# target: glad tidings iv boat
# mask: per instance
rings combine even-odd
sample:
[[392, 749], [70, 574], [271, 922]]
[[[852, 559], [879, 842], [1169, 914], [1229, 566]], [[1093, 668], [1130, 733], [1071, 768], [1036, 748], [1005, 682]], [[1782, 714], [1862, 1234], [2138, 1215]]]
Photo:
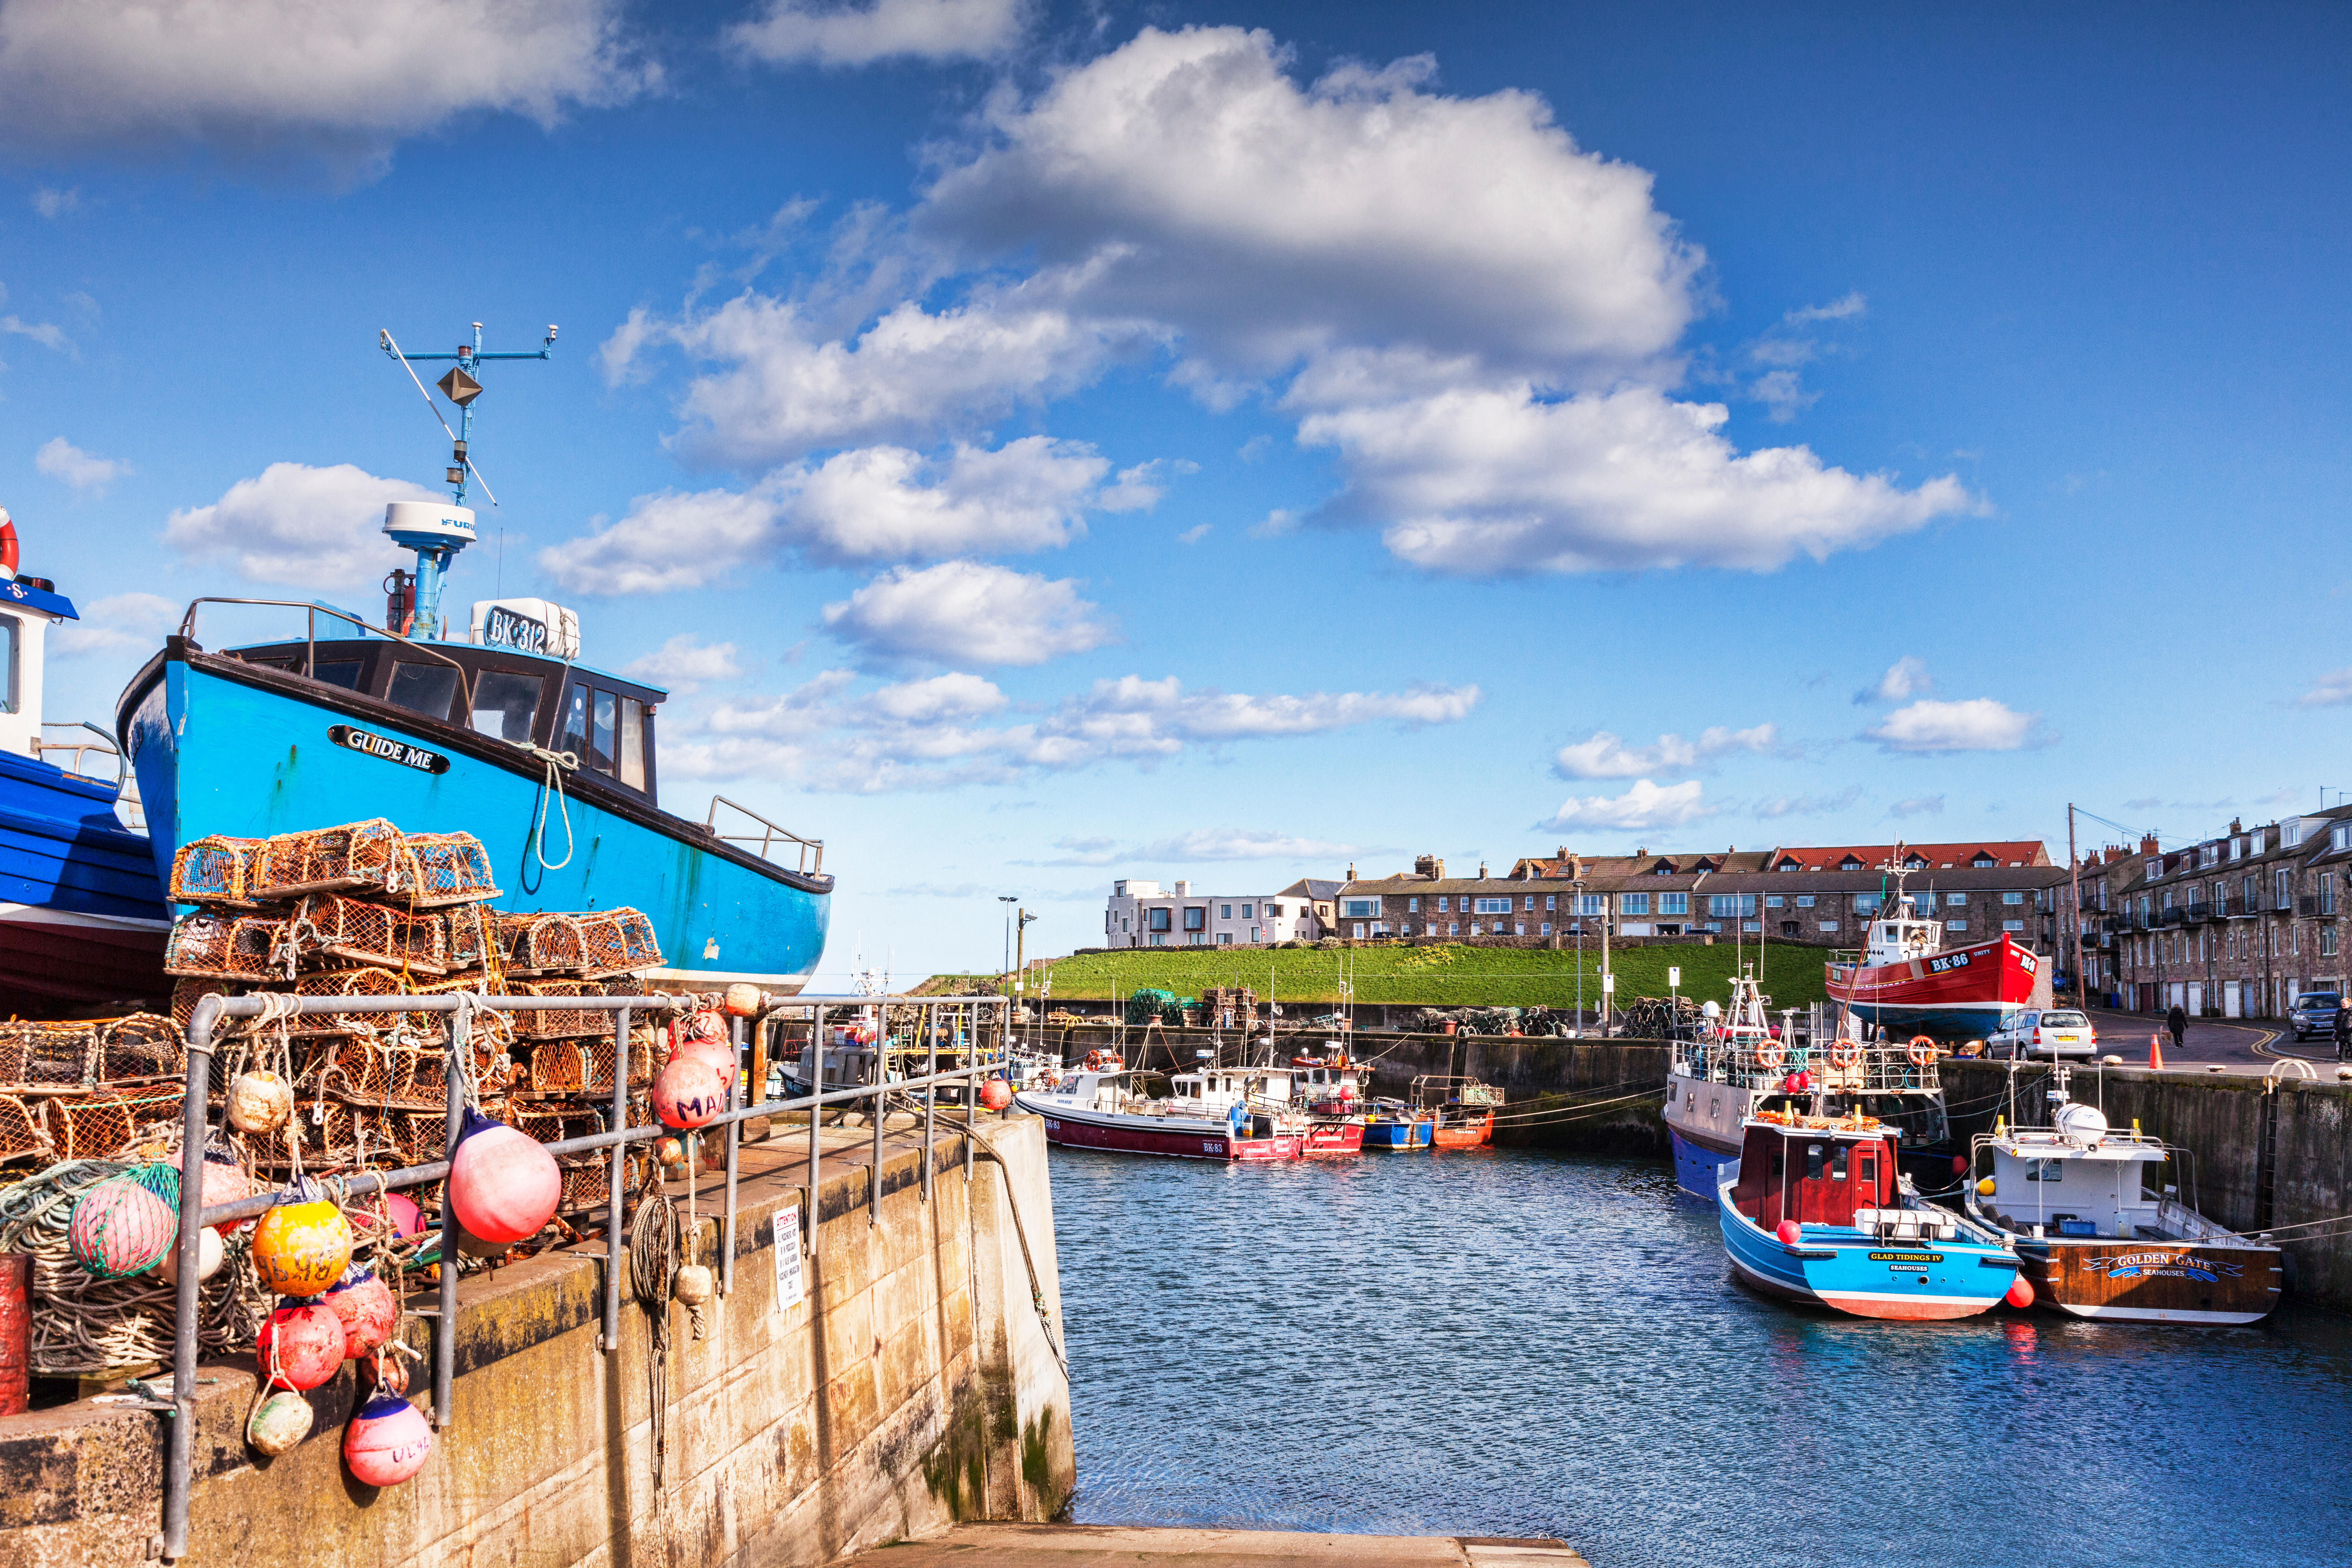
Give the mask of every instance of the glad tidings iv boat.
[[[439, 603], [449, 561], [474, 540], [475, 514], [461, 502], [469, 465], [461, 438], [447, 474], [457, 499], [449, 504], [400, 501], [388, 505], [383, 531], [416, 556], [415, 574], [392, 574], [385, 626], [372, 626], [349, 612], [282, 601], [201, 599], [120, 698], [115, 726], [145, 803], [155, 865], [166, 879], [176, 849], [204, 837], [254, 838], [379, 816], [414, 832], [470, 831], [488, 850], [503, 908], [517, 911], [636, 907], [652, 919], [670, 967], [648, 973], [654, 983], [705, 990], [740, 980], [787, 994], [801, 989], [824, 949], [833, 879], [822, 872], [823, 847], [718, 796], [701, 823], [659, 807], [656, 716], [664, 690], [581, 664], [576, 616], [541, 600], [478, 601], [463, 636], [447, 637]], [[200, 605], [275, 605], [302, 612], [299, 636], [211, 652], [196, 641]], [[440, 384], [469, 418], [479, 387], [468, 373], [486, 360], [545, 354], [482, 354], [477, 344], [448, 356], [459, 363]]]
[[1995, 1233], [1902, 1190], [1892, 1141], [1866, 1118], [1759, 1118], [1748, 1123], [1739, 1161], [1724, 1168], [1717, 1191], [1720, 1231], [1733, 1268], [1740, 1279], [1762, 1291], [1864, 1317], [1903, 1320], [1952, 1319], [1979, 1314], [2009, 1296], [2017, 1280], [2019, 1256]]
[[1208, 1067], [1171, 1076], [1153, 1072], [1078, 1070], [1060, 1088], [1023, 1089], [1014, 1093], [1015, 1107], [1041, 1116], [1050, 1144], [1193, 1159], [1248, 1161], [1295, 1159], [1307, 1152], [1308, 1119], [1290, 1105], [1288, 1075], [1280, 1069]]

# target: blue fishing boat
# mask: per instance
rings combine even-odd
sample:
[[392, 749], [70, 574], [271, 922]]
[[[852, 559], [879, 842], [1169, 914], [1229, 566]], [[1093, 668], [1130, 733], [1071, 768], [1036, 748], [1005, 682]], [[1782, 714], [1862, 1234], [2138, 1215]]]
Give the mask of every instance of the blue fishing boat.
[[1868, 1117], [1750, 1120], [1738, 1160], [1721, 1173], [1717, 1190], [1720, 1230], [1732, 1267], [1740, 1280], [1769, 1293], [1869, 1318], [1900, 1320], [1952, 1319], [1977, 1315], [2002, 1300], [2017, 1283], [2019, 1257], [1997, 1233], [1906, 1192], [1898, 1177], [1895, 1141]]
[[[128, 685], [116, 709], [117, 735], [146, 805], [154, 865], [166, 879], [179, 847], [205, 837], [256, 838], [381, 817], [409, 832], [472, 832], [486, 846], [503, 909], [521, 912], [636, 907], [651, 919], [666, 956], [652, 984], [702, 990], [740, 981], [790, 994], [804, 985], [824, 949], [834, 879], [823, 871], [823, 847], [719, 796], [699, 823], [660, 808], [656, 718], [666, 690], [581, 662], [576, 616], [541, 599], [478, 601], [461, 637], [449, 637], [439, 603], [449, 562], [475, 539], [475, 513], [465, 505], [468, 442], [454, 436], [451, 502], [391, 501], [383, 531], [415, 556], [416, 571], [391, 574], [383, 626], [331, 606], [265, 600], [196, 600], [178, 630]], [[300, 614], [300, 636], [211, 651], [197, 641], [198, 610], [205, 605], [275, 605]], [[484, 353], [477, 340], [453, 355], [402, 355], [458, 362], [438, 384], [470, 423], [484, 361], [547, 355]]]
[[[118, 814], [123, 775], [117, 750], [82, 725], [45, 721], [43, 701], [46, 635], [53, 626], [79, 618], [73, 604], [47, 579], [17, 575], [18, 543], [13, 520], [0, 508], [0, 658], [6, 689], [0, 691], [0, 1009], [16, 1016], [40, 1017], [161, 1000], [170, 994], [161, 963], [170, 926], [148, 841]], [[85, 774], [83, 765], [110, 763], [113, 778]], [[70, 759], [66, 768], [47, 760], [53, 753]]]
[[1365, 1151], [1379, 1150], [1401, 1152], [1431, 1147], [1434, 1118], [1394, 1100], [1376, 1100], [1367, 1112], [1361, 1146]]

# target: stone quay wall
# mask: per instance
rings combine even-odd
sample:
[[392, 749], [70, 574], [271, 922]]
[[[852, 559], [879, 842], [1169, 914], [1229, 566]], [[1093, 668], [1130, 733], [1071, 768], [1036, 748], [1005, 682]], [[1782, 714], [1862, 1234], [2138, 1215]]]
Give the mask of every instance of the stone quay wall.
[[[378, 1492], [351, 1480], [339, 1452], [354, 1394], [351, 1369], [309, 1396], [318, 1413], [310, 1437], [277, 1459], [257, 1459], [241, 1438], [256, 1381], [248, 1361], [203, 1369], [189, 1562], [249, 1568], [315, 1568], [318, 1563], [533, 1568], [633, 1564], [820, 1564], [840, 1553], [967, 1520], [1048, 1521], [1063, 1509], [1076, 1479], [1066, 1382], [1058, 1363], [1059, 1294], [1043, 1124], [1028, 1117], [981, 1123], [980, 1136], [1002, 1159], [979, 1158], [967, 1183], [961, 1135], [950, 1131], [928, 1150], [902, 1133], [883, 1151], [880, 1223], [868, 1222], [868, 1170], [845, 1149], [827, 1149], [815, 1244], [803, 1262], [805, 1300], [781, 1308], [774, 1216], [805, 1200], [804, 1168], [770, 1152], [805, 1149], [804, 1129], [744, 1152], [775, 1167], [740, 1181], [734, 1289], [706, 1306], [707, 1336], [697, 1339], [684, 1307], [669, 1305], [662, 1481], [656, 1486], [651, 1320], [624, 1286], [620, 1348], [601, 1350], [602, 1242], [516, 1264], [461, 1287], [453, 1410], [425, 1468], [410, 1483]], [[165, 1417], [89, 1402], [0, 1420], [0, 1568], [138, 1562], [152, 1555], [160, 1528]], [[703, 1193], [692, 1254], [715, 1268], [721, 1188]], [[1055, 1335], [1050, 1341], [1033, 1300], [1032, 1266]], [[411, 1320], [411, 1342], [428, 1349], [431, 1323]], [[925, 1157], [936, 1162], [929, 1200], [920, 1189]], [[411, 1385], [422, 1404], [431, 1375], [421, 1369]]]

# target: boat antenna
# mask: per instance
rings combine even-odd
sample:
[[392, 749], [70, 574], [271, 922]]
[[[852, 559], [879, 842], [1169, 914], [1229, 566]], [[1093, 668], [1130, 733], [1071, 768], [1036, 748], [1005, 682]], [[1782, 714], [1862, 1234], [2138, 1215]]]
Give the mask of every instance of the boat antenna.
[[[436, 636], [441, 595], [447, 566], [460, 550], [474, 542], [473, 513], [466, 505], [468, 478], [478, 482], [494, 508], [499, 503], [468, 453], [475, 403], [484, 390], [477, 373], [488, 361], [550, 359], [559, 328], [551, 323], [539, 350], [487, 352], [482, 346], [482, 323], [475, 321], [470, 342], [460, 342], [453, 353], [406, 354], [386, 329], [379, 329], [379, 347], [406, 371], [453, 447], [445, 479], [453, 489], [449, 506], [395, 503], [388, 510], [385, 530], [400, 546], [415, 551], [417, 559], [414, 626], [425, 628], [421, 636]], [[415, 371], [416, 363], [452, 361], [452, 368], [434, 384], [461, 412], [458, 428], [452, 430]]]

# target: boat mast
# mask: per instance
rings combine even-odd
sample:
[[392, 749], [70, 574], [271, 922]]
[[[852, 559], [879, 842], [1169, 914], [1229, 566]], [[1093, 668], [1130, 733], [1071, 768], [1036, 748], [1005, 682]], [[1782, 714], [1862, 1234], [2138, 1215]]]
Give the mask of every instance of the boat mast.
[[488, 352], [481, 347], [482, 323], [475, 321], [471, 342], [460, 342], [453, 353], [404, 354], [386, 330], [380, 329], [379, 346], [406, 370], [431, 408], [433, 404], [414, 367], [418, 363], [450, 361], [453, 367], [434, 384], [460, 412], [460, 426], [453, 432], [436, 407], [432, 410], [453, 446], [444, 481], [452, 486], [452, 505], [421, 509], [397, 503], [388, 512], [384, 530], [399, 546], [415, 551], [416, 558], [415, 608], [411, 625], [422, 637], [440, 635], [440, 602], [447, 568], [457, 553], [475, 540], [473, 511], [465, 505], [469, 478], [478, 481], [493, 506], [499, 504], [468, 454], [475, 404], [484, 388], [476, 373], [488, 361], [549, 359], [559, 329], [551, 323], [539, 350]]

